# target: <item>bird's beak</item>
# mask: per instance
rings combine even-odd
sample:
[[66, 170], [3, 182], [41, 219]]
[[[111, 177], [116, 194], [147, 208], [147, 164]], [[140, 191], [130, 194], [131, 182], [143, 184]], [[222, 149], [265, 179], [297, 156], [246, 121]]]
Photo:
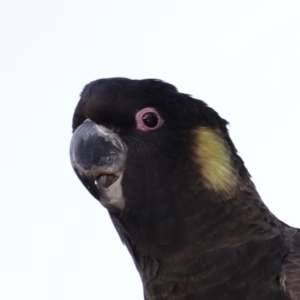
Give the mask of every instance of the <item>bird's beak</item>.
[[123, 197], [121, 183], [126, 157], [127, 149], [119, 136], [110, 130], [102, 126], [96, 124], [90, 120], [86, 120], [83, 124], [76, 129], [71, 140], [70, 153], [71, 163], [75, 172], [84, 185], [97, 200], [111, 212], [124, 210], [125, 202]]

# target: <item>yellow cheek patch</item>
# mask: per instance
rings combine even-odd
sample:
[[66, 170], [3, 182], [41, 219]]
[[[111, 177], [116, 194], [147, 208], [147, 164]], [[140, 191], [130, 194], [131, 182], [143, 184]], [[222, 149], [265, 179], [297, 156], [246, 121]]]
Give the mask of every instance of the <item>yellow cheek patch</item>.
[[203, 179], [204, 186], [217, 192], [224, 192], [227, 194], [231, 194], [238, 183], [238, 176], [236, 171], [233, 166], [229, 148], [220, 131], [218, 130], [207, 127], [200, 127], [194, 131], [195, 141], [194, 151], [195, 150], [196, 163], [200, 166]]

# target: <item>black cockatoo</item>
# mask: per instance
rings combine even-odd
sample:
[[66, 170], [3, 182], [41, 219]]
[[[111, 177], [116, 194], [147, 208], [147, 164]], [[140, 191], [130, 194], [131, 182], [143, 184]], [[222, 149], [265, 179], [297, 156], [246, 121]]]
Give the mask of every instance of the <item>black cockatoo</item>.
[[142, 280], [145, 300], [163, 299], [240, 300], [248, 299], [269, 300], [300, 299], [300, 230], [291, 227], [278, 220], [263, 203], [243, 162], [229, 136], [226, 121], [202, 101], [180, 92], [172, 85], [156, 79], [134, 80], [123, 78], [111, 78], [93, 81], [85, 86], [73, 117], [73, 135], [70, 149], [71, 163], [78, 177], [93, 196], [108, 210], [115, 228], [131, 254]]

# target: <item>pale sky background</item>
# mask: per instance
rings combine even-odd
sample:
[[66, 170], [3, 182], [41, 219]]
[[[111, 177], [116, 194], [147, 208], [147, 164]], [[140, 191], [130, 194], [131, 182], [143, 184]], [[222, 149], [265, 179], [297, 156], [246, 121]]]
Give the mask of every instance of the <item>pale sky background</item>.
[[71, 118], [81, 90], [86, 83], [99, 78], [120, 76], [138, 79], [147, 78], [160, 78], [177, 86], [180, 91], [205, 101], [230, 122], [231, 137], [245, 162], [264, 201], [276, 216], [290, 225], [300, 227], [300, 197], [299, 193], [300, 145], [299, 125], [300, 93], [300, 1], [229, 1], [169, 1], [123, 1], [18, 0], [1, 2], [0, 13], [1, 48], [0, 53], [1, 149], [0, 230], [0, 299], [7, 300], [92, 300], [121, 299], [138, 300], [143, 299], [142, 285], [129, 253], [121, 243], [105, 209], [87, 192], [75, 175], [69, 161], [69, 144], [71, 137]]

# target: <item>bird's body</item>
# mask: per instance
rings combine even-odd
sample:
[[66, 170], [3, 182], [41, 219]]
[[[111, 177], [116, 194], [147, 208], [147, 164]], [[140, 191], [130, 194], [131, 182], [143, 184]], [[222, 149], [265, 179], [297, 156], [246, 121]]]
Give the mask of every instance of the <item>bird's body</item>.
[[[71, 146], [71, 160], [76, 173], [91, 193], [108, 209], [115, 227], [132, 256], [143, 283], [145, 299], [208, 299], [216, 300], [243, 299], [272, 300], [300, 299], [300, 230], [288, 226], [277, 219], [262, 202], [249, 175], [230, 138], [226, 127], [227, 122], [203, 102], [178, 92], [174, 86], [158, 80], [129, 80], [122, 77], [95, 81], [87, 85], [83, 91], [73, 119], [74, 134]], [[97, 158], [88, 143], [99, 146], [108, 136], [111, 142], [109, 153]]]

